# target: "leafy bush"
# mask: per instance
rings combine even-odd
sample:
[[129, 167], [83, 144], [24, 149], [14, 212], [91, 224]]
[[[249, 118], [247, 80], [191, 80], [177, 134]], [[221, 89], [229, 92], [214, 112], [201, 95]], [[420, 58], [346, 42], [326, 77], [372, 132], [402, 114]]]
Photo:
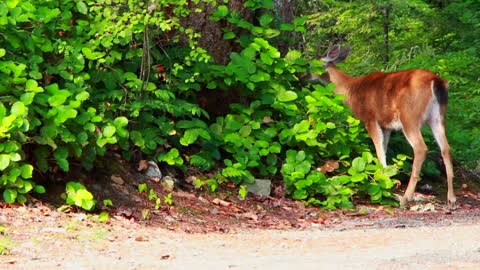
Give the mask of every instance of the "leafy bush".
[[92, 210], [95, 208], [96, 202], [94, 199], [92, 194], [81, 184], [77, 182], [68, 182], [66, 185], [66, 201], [68, 205], [75, 205], [84, 209], [88, 211]]
[[[364, 131], [341, 103], [342, 97], [332, 94], [332, 86], [308, 85], [299, 81], [297, 74], [308, 70], [321, 71], [320, 61], [307, 62], [300, 51], [290, 50], [283, 56], [274, 45], [288, 31], [305, 31], [305, 18], [301, 17], [288, 24], [278, 21], [272, 10], [272, 0], [246, 1], [244, 7], [262, 12], [257, 24], [246, 20], [237, 12], [229, 10], [226, 5], [218, 5], [211, 19], [225, 23], [224, 38], [239, 43], [239, 50], [229, 53], [230, 61], [224, 65], [216, 64], [206, 50], [198, 46], [198, 34], [182, 25], [182, 20], [192, 13], [201, 11], [204, 5], [216, 5], [214, 1], [193, 1], [199, 6], [192, 10], [186, 1], [156, 1], [155, 5], [145, 6], [144, 1], [120, 0], [98, 0], [46, 2], [35, 0], [0, 2], [0, 30], [3, 34], [0, 44], [0, 82], [4, 87], [0, 107], [0, 168], [2, 172], [0, 187], [7, 202], [24, 202], [29, 191], [44, 192], [43, 188], [31, 179], [34, 168], [44, 173], [60, 169], [68, 173], [75, 159], [87, 169], [93, 169], [95, 158], [117, 148], [128, 160], [136, 151], [164, 163], [186, 169], [191, 165], [206, 170], [219, 170], [210, 182], [226, 178], [239, 185], [251, 182], [258, 176], [283, 179], [288, 192], [294, 197], [330, 208], [352, 206], [352, 195], [369, 196], [373, 202], [390, 203], [393, 169], [382, 169], [366, 150]], [[212, 120], [210, 112], [199, 105], [198, 91], [211, 91], [210, 97], [219, 93], [238, 96], [225, 112]], [[80, 183], [69, 182], [67, 186], [67, 202], [90, 210], [95, 206], [93, 197]], [[329, 160], [340, 160], [341, 166], [336, 171], [320, 172], [315, 169]]]

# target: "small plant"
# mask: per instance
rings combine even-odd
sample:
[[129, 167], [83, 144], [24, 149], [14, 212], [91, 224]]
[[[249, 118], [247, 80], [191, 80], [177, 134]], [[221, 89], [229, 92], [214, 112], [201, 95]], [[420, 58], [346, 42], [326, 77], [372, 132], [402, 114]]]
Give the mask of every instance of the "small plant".
[[146, 183], [142, 183], [138, 185], [138, 191], [141, 193], [146, 191], [147, 189], [148, 188]]
[[6, 230], [5, 226], [0, 224], [0, 255], [6, 255], [10, 253], [10, 248], [16, 244], [12, 241], [11, 240], [6, 231]]
[[103, 199], [103, 205], [106, 206], [104, 207], [113, 206], [113, 202], [109, 199], [105, 199], [104, 201]]
[[193, 185], [197, 188], [202, 188], [205, 184], [208, 188], [208, 191], [213, 193], [216, 192], [220, 184], [224, 183], [229, 181], [229, 179], [220, 173], [218, 173], [212, 177], [207, 179], [197, 178], [193, 183]]
[[241, 185], [238, 192], [238, 196], [243, 200], [245, 199], [248, 193], [247, 188], [247, 186], [245, 185]]
[[[141, 183], [143, 184], [139, 184], [138, 188], [139, 192], [146, 192], [148, 189], [148, 200], [151, 201], [155, 201], [155, 205], [154, 208], [158, 210], [159, 209], [162, 202], [162, 201], [158, 196], [153, 188], [148, 188], [147, 184], [145, 183]], [[173, 205], [172, 194], [173, 193], [169, 193], [169, 194], [165, 196], [163, 202], [169, 205]], [[144, 214], [142, 209], [142, 217], [143, 215], [145, 220], [146, 219], [145, 217], [149, 218], [149, 212], [145, 212]]]
[[101, 212], [98, 216], [98, 218], [97, 216], [99, 222], [107, 222], [109, 218], [109, 214], [105, 212]]
[[66, 201], [68, 205], [75, 205], [89, 211], [93, 210], [95, 208], [96, 202], [94, 199], [92, 194], [81, 184], [77, 182], [71, 182], [66, 183]]
[[164, 198], [164, 203], [166, 203], [166, 204], [171, 206], [172, 205], [173, 205], [172, 193], [167, 194]]

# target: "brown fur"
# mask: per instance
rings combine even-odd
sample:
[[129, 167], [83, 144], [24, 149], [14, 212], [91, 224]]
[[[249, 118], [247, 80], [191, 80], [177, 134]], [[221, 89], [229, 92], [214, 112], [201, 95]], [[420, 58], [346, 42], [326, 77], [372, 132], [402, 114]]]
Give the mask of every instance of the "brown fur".
[[376, 119], [382, 128], [386, 128], [388, 124], [394, 120], [395, 115], [402, 116], [404, 111], [416, 113], [416, 117], [421, 118], [424, 113], [426, 108], [432, 97], [430, 82], [438, 77], [431, 72], [424, 70], [413, 70], [390, 73], [377, 72], [363, 77], [353, 79], [349, 85], [350, 91], [346, 101], [349, 107], [351, 107], [355, 117], [365, 122], [368, 119]]
[[[332, 56], [327, 53], [326, 68], [331, 82], [336, 84], [335, 92], [346, 96], [344, 101], [352, 110], [354, 116], [363, 122], [375, 145], [377, 155], [384, 166], [386, 167], [385, 154], [391, 130], [396, 129], [401, 129], [414, 149], [414, 160], [410, 180], [404, 196], [400, 199], [400, 203], [404, 204], [412, 198], [419, 175], [422, 164], [426, 156], [427, 149], [420, 131], [423, 122], [427, 120], [440, 146], [446, 168], [448, 187], [448, 201], [450, 205], [454, 204], [456, 199], [453, 190], [453, 172], [450, 154], [450, 149], [445, 134], [444, 122], [447, 102], [447, 91], [448, 85], [445, 80], [431, 72], [423, 69], [409, 70], [389, 73], [377, 72], [361, 77], [351, 77], [340, 70], [334, 64], [338, 57], [338, 51], [333, 51]], [[438, 110], [435, 115], [426, 114], [427, 109], [435, 102], [433, 98], [438, 102]]]

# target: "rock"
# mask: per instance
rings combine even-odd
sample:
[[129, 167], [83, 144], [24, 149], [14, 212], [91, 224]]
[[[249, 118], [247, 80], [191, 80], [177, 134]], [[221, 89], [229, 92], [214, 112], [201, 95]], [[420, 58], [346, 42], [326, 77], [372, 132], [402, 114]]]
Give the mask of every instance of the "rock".
[[271, 180], [265, 179], [255, 179], [255, 182], [252, 184], [247, 184], [247, 191], [253, 194], [265, 196], [270, 196], [271, 190]]
[[175, 184], [175, 179], [169, 176], [164, 176], [161, 183], [164, 188], [168, 191], [173, 191]]
[[122, 177], [116, 175], [112, 175], [111, 178], [112, 182], [117, 183], [115, 184], [123, 185], [125, 181], [122, 178]]
[[146, 171], [145, 172], [145, 176], [149, 177], [151, 179], [159, 181], [161, 178], [162, 180], [162, 174], [157, 164], [153, 161], [148, 161], [148, 167]]
[[97, 183], [94, 183], [89, 187], [93, 190], [91, 191], [100, 192], [104, 190], [104, 189], [101, 185]]
[[197, 181], [197, 177], [192, 175], [193, 176], [189, 176], [185, 179], [185, 183], [186, 182], [190, 184], [193, 184], [196, 179]]

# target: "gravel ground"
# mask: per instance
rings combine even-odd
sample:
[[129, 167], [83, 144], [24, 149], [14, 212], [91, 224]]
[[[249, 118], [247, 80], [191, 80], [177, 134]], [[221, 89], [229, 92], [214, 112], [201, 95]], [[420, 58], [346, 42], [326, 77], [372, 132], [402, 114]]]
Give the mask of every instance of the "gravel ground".
[[243, 229], [226, 233], [188, 233], [151, 226], [147, 226], [121, 218], [112, 218], [108, 224], [96, 222], [84, 214], [64, 214], [53, 211], [43, 211], [21, 207], [1, 210], [0, 222], [5, 228], [0, 244], [7, 248], [7, 254], [0, 256], [0, 269], [293, 269], [383, 269], [480, 269], [480, 228], [478, 211], [470, 213], [467, 218], [457, 218], [453, 215], [447, 215], [438, 222], [418, 224], [418, 219], [410, 222], [404, 219], [398, 228], [383, 226], [391, 221], [370, 227], [362, 218], [333, 228], [315, 226], [305, 230], [289, 230]]

